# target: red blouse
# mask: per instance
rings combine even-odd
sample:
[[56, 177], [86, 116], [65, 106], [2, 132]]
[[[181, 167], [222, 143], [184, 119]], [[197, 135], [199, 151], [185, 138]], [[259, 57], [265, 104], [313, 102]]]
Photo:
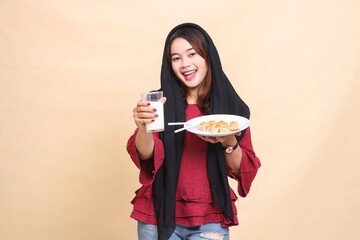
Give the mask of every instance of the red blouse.
[[[233, 190], [229, 186], [231, 196], [234, 215], [234, 223], [222, 213], [218, 207], [213, 203], [207, 173], [206, 162], [207, 142], [202, 140], [197, 136], [187, 131], [185, 131], [184, 144], [176, 197], [176, 224], [191, 226], [202, 225], [208, 223], [221, 222], [223, 227], [227, 227], [233, 225], [238, 225], [237, 212], [235, 204], [237, 197]], [[156, 220], [154, 208], [152, 200], [152, 183], [155, 175], [164, 160], [164, 149], [158, 133], [153, 133], [155, 147], [153, 160], [141, 161], [138, 156], [135, 145], [135, 139], [138, 129], [135, 132], [128, 140], [127, 149], [136, 166], [140, 169], [140, 174], [139, 179], [142, 187], [136, 191], [136, 196], [131, 202], [134, 206], [131, 217], [149, 224], [156, 225]], [[238, 184], [238, 192], [241, 197], [245, 197], [249, 191], [252, 182], [256, 175], [258, 169], [261, 165], [253, 150], [251, 142], [250, 129], [247, 129], [239, 144], [242, 151], [242, 157], [240, 169], [240, 176], [236, 177], [228, 168], [228, 176], [237, 180]], [[186, 110], [186, 121], [202, 115], [196, 104], [189, 104]]]

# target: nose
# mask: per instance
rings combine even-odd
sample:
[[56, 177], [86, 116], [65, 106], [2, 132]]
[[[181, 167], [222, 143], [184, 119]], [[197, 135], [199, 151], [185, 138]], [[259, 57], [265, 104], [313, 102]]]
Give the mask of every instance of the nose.
[[184, 68], [189, 67], [190, 66], [190, 62], [188, 58], [183, 58], [182, 64], [181, 67]]

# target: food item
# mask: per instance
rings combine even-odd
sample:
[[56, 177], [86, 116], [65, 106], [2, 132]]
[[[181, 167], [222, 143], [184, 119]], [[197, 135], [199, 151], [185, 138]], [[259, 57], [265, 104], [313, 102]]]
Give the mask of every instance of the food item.
[[230, 132], [230, 129], [229, 124], [223, 121], [219, 122], [219, 133], [225, 133]]
[[235, 121], [231, 121], [233, 122], [230, 122], [230, 130], [233, 131], [237, 131], [239, 128], [239, 123]]
[[219, 131], [219, 126], [214, 123], [210, 123], [209, 126], [209, 130], [207, 130], [211, 133], [218, 133]]
[[215, 121], [201, 122], [199, 125], [199, 129], [200, 131], [209, 132], [213, 134], [220, 133], [227, 133], [237, 131], [239, 130], [239, 123], [235, 121], [230, 122], [230, 124], [222, 120], [217, 122]]
[[201, 122], [199, 126], [200, 131], [207, 131], [208, 127], [207, 122]]

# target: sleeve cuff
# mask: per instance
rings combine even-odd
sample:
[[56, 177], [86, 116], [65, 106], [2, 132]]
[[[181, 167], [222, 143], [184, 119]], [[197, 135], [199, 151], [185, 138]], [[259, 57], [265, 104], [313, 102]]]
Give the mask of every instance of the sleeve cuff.
[[159, 168], [162, 164], [164, 159], [164, 152], [163, 145], [159, 137], [159, 133], [153, 133], [154, 145], [154, 154], [153, 158], [146, 160], [141, 160], [138, 155], [135, 144], [135, 139], [139, 129], [136, 129], [133, 135], [129, 139], [127, 145], [127, 150], [131, 158], [140, 171], [139, 176], [139, 182], [144, 186], [152, 184], [156, 173]]

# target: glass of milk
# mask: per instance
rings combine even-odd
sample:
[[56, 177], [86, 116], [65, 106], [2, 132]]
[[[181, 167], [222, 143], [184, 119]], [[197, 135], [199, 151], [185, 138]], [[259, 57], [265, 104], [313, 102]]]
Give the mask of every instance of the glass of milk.
[[148, 123], [146, 125], [146, 131], [149, 132], [159, 132], [164, 131], [164, 113], [163, 102], [159, 100], [163, 97], [163, 92], [161, 91], [152, 91], [154, 92], [142, 93], [141, 96], [142, 100], [145, 101], [149, 102], [151, 107], [156, 108], [156, 112], [158, 115], [154, 122]]

